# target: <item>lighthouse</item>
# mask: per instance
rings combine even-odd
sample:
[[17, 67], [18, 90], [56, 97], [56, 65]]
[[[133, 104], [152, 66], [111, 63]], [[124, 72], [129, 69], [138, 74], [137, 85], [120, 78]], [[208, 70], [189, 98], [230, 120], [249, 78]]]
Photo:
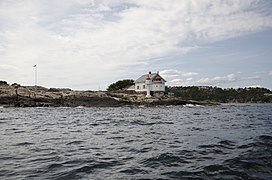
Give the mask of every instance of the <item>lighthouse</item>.
[[145, 83], [146, 85], [147, 94], [146, 95], [147, 98], [152, 96], [150, 94], [152, 82], [150, 77], [151, 73], [150, 71], [149, 74], [147, 74]]

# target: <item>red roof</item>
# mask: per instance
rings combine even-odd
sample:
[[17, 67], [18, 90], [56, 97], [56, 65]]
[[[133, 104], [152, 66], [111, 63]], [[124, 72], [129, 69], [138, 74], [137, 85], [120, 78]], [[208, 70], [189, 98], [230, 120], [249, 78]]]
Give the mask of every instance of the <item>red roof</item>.
[[151, 80], [150, 77], [150, 76], [151, 75], [147, 74], [146, 80]]

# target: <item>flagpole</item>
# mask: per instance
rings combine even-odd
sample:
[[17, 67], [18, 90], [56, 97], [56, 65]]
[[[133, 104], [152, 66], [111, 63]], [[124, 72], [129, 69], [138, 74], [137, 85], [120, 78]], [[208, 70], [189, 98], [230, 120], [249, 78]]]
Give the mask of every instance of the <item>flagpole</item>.
[[[34, 71], [35, 75], [35, 80], [34, 93], [34, 99], [36, 99], [37, 87], [37, 65], [36, 64], [32, 67], [36, 68], [34, 69], [35, 73]], [[34, 101], [35, 106], [36, 105], [36, 101]]]
[[37, 67], [36, 63], [33, 67], [35, 68], [35, 86], [37, 86]]

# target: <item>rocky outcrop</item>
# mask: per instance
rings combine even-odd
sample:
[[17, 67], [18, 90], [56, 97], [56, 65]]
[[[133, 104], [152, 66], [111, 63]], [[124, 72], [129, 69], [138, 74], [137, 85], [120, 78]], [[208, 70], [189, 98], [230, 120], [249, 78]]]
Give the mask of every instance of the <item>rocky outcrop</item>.
[[75, 107], [79, 106], [92, 107], [112, 107], [128, 105], [144, 105], [148, 106], [161, 105], [183, 105], [188, 104], [211, 105], [215, 105], [215, 103], [205, 102], [201, 102], [184, 100], [176, 98], [168, 98], [164, 97], [156, 98], [145, 98], [145, 94], [133, 93], [125, 93], [115, 92], [115, 93], [87, 91], [76, 91], [69, 89], [47, 88], [39, 86], [21, 86], [17, 84], [10, 85], [3, 83], [0, 86], [0, 106], [9, 107]]
[[59, 89], [55, 88], [48, 89], [43, 87], [37, 86], [22, 86], [15, 84], [17, 85], [0, 85], [0, 106], [9, 107], [56, 107], [65, 106], [69, 107], [84, 106], [88, 107], [97, 106], [119, 106], [123, 105], [128, 104], [128, 102], [116, 99], [116, 98], [108, 96], [105, 92], [81, 91], [75, 91], [68, 89]]
[[175, 105], [184, 105], [188, 104], [195, 105], [201, 105], [205, 106], [210, 105], [219, 105], [220, 103], [208, 101], [198, 101], [188, 100], [184, 100], [180, 98], [172, 97], [155, 97], [147, 98], [146, 99], [145, 94], [139, 93], [132, 93], [134, 94], [128, 93], [122, 93], [118, 92], [120, 93], [109, 93], [109, 94], [111, 97], [115, 97], [131, 103], [135, 105], [140, 105], [151, 106], [162, 105], [166, 106]]

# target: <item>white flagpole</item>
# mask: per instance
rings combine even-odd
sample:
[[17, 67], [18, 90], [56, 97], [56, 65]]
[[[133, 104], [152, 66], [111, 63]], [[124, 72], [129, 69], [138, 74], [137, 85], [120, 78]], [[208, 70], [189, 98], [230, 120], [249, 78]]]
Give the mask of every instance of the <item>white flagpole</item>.
[[[35, 73], [35, 81], [34, 94], [34, 98], [36, 99], [37, 85], [37, 65], [36, 64], [32, 67], [36, 68], [34, 69]], [[36, 106], [36, 101], [35, 104]]]
[[37, 67], [36, 63], [33, 67], [35, 68], [35, 86], [37, 86]]

